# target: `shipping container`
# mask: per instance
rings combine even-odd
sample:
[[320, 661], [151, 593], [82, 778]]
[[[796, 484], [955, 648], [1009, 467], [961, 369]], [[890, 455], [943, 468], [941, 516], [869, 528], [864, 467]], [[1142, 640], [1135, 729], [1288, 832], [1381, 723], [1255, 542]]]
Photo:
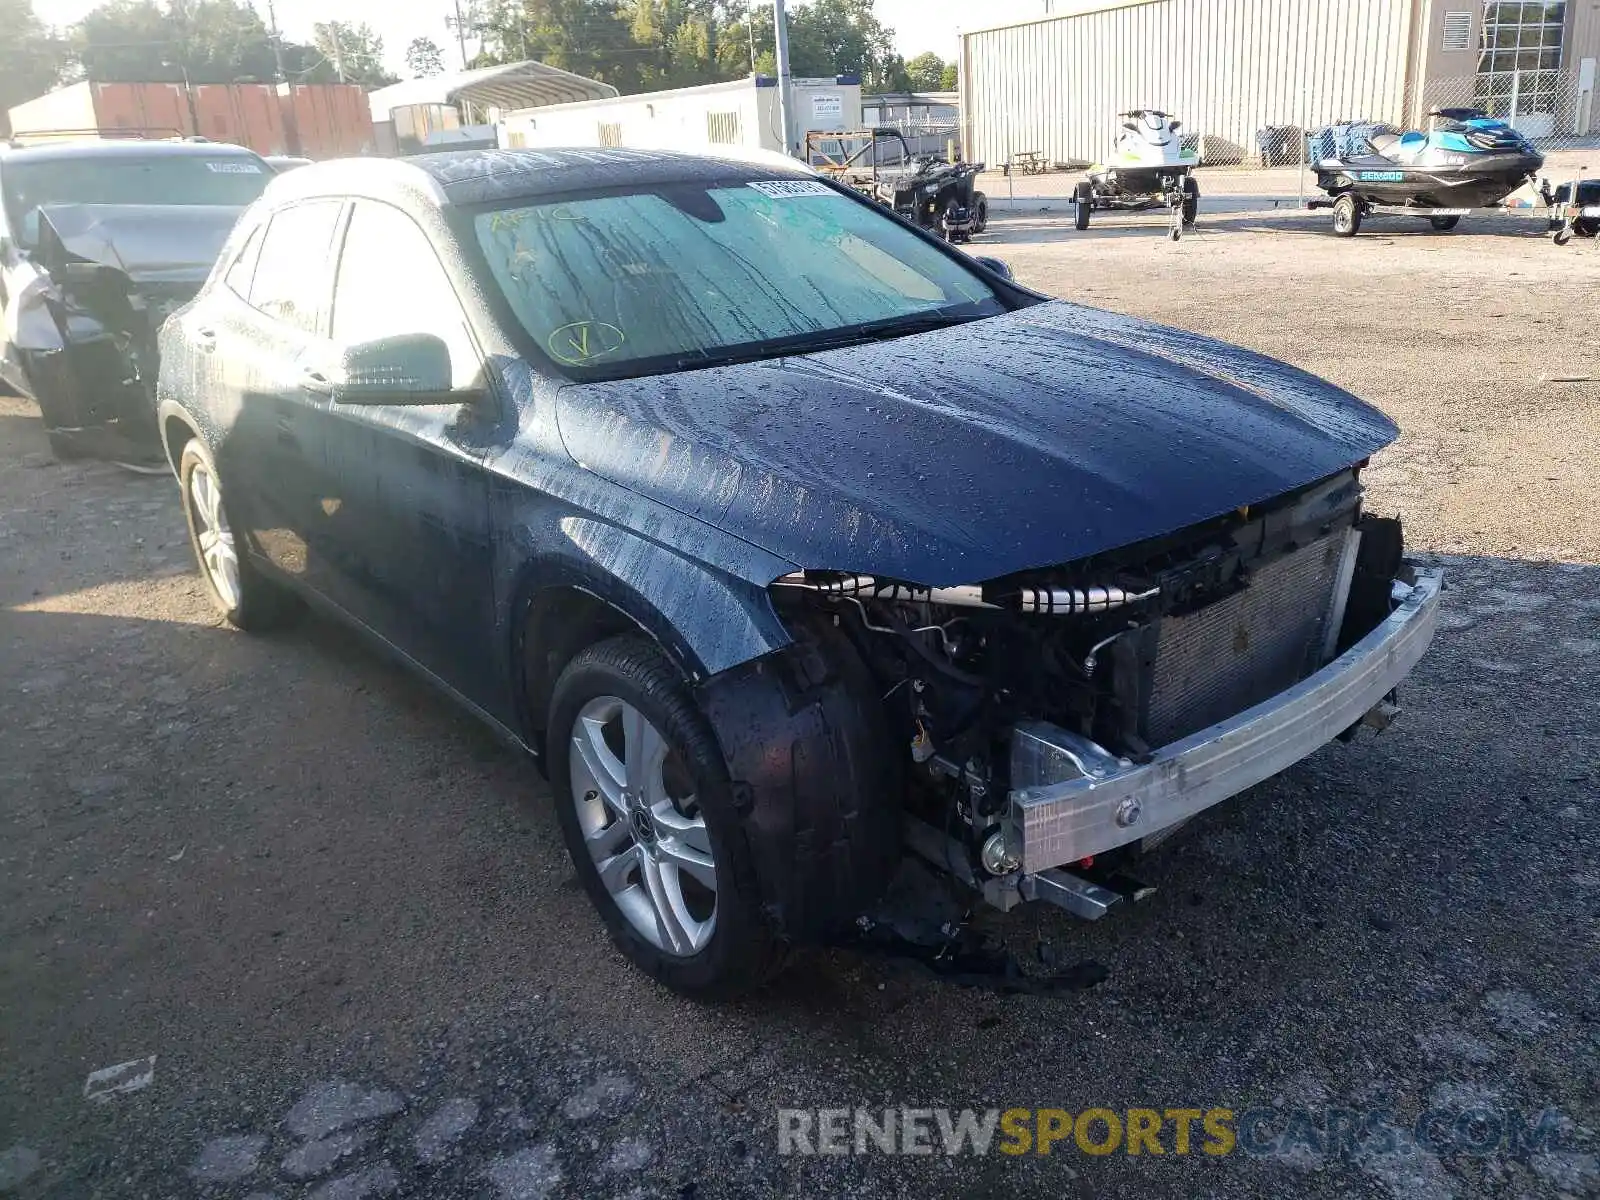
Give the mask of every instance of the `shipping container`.
[[56, 90], [9, 110], [13, 136], [142, 134], [147, 137], [201, 136], [213, 141], [242, 145], [264, 155], [302, 155], [315, 159], [371, 153], [374, 147], [374, 134], [365, 92], [357, 85], [282, 85], [251, 83], [186, 85], [179, 83], [107, 83], [86, 81]]
[[282, 155], [294, 152], [286, 136], [275, 89], [267, 84], [231, 84], [227, 85], [196, 85], [191, 90], [197, 122], [196, 133], [210, 140], [246, 146], [262, 154]]
[[9, 109], [9, 117], [13, 136], [70, 133], [88, 137], [98, 133], [140, 133], [154, 137], [186, 136], [194, 133], [194, 125], [184, 86], [176, 83], [107, 83], [83, 81], [46, 94]]
[[371, 154], [376, 150], [376, 138], [366, 93], [360, 86], [347, 84], [317, 85], [285, 85], [276, 88], [285, 133], [298, 144], [297, 154], [314, 159], [323, 159]]

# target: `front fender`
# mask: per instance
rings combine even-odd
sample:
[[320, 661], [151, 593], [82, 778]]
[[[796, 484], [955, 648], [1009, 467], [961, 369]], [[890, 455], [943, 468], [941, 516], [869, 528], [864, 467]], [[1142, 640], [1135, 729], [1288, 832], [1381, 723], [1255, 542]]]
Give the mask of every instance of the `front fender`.
[[[569, 513], [542, 529], [524, 526], [513, 553], [521, 552], [512, 587], [506, 592], [503, 616], [507, 630], [518, 631], [520, 619], [540, 592], [553, 588], [575, 588], [600, 600], [651, 635], [695, 684], [789, 645], [792, 639], [777, 615], [767, 589], [713, 568], [680, 550], [593, 517]], [[770, 568], [775, 578], [789, 568], [775, 558]]]

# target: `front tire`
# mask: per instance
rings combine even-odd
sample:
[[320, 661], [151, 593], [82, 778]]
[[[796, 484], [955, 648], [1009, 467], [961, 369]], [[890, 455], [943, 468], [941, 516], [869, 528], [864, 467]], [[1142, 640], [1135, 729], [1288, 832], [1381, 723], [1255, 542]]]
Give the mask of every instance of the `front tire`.
[[618, 948], [630, 961], [672, 989], [705, 999], [731, 998], [760, 985], [783, 967], [787, 947], [766, 919], [753, 860], [719, 743], [681, 675], [654, 644], [642, 637], [624, 635], [583, 650], [563, 671], [553, 691], [549, 721], [550, 776], [562, 833], [580, 881]]
[[1333, 230], [1336, 236], [1348, 238], [1353, 237], [1358, 233], [1362, 222], [1362, 210], [1360, 202], [1353, 194], [1346, 193], [1337, 197], [1333, 206]]
[[975, 198], [975, 223], [973, 232], [980, 235], [986, 231], [989, 221], [989, 208], [988, 199], [985, 193], [977, 192]]
[[237, 539], [229, 520], [220, 477], [209, 451], [197, 437], [186, 444], [179, 461], [179, 478], [190, 541], [209, 600], [228, 622], [241, 630], [255, 632], [278, 627], [300, 613], [299, 598], [258, 571]]
[[1185, 177], [1183, 182], [1182, 223], [1186, 226], [1193, 226], [1196, 222], [1199, 210], [1200, 192], [1197, 180], [1191, 175]]
[[1460, 215], [1451, 215], [1449, 216], [1436, 216], [1430, 217], [1430, 224], [1435, 231], [1448, 232], [1456, 228], [1460, 221]]
[[1079, 231], [1087, 230], [1090, 224], [1093, 201], [1093, 195], [1092, 186], [1088, 183], [1080, 183], [1077, 187], [1075, 195], [1076, 199], [1075, 210], [1075, 228]]

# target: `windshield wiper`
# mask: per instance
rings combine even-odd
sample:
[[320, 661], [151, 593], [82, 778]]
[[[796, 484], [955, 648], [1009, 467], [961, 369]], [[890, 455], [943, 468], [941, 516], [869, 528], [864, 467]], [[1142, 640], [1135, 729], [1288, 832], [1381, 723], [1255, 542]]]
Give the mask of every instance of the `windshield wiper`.
[[767, 344], [758, 344], [720, 350], [704, 350], [677, 356], [670, 363], [675, 370], [695, 370], [803, 354], [924, 333], [981, 319], [982, 314], [953, 313], [948, 310], [933, 310], [858, 325], [839, 330], [820, 332], [816, 335], [797, 335]]
[[833, 332], [805, 342], [793, 348], [795, 353], [810, 353], [820, 350], [909, 336], [968, 323], [981, 318], [977, 315], [959, 314], [938, 310], [872, 322]]

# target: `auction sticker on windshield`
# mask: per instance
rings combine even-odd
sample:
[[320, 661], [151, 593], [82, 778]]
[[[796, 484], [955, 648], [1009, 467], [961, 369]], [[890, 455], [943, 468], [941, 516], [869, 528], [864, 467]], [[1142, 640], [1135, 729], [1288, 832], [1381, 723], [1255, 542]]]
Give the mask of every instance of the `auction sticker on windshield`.
[[210, 172], [225, 174], [262, 174], [262, 168], [258, 164], [241, 161], [237, 162], [227, 161], [209, 161], [206, 165]]
[[778, 199], [811, 196], [829, 196], [837, 194], [833, 190], [821, 182], [805, 180], [794, 180], [790, 181], [763, 181], [749, 183], [749, 187], [767, 196]]

